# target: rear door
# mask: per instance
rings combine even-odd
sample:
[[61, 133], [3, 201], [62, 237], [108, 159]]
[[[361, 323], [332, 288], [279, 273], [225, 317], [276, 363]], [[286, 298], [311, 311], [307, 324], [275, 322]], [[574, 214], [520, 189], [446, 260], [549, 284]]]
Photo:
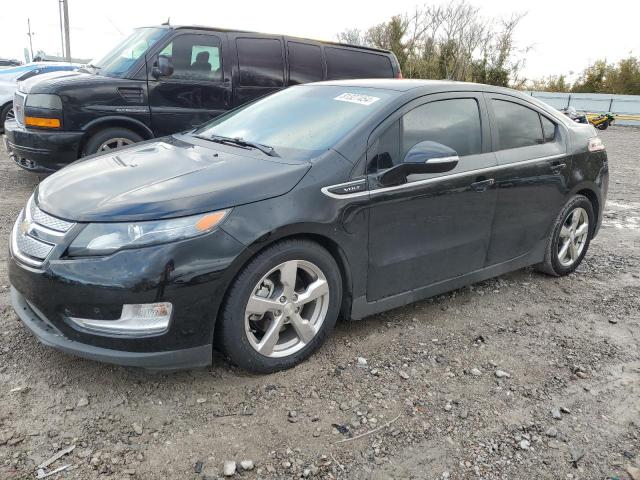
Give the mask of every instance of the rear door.
[[[226, 32], [201, 32], [195, 33], [178, 30], [178, 34], [158, 49], [147, 60], [147, 76], [152, 126], [155, 136], [163, 136], [195, 127], [217, 116], [231, 107], [231, 79], [230, 70], [226, 58], [227, 44]], [[170, 58], [175, 71], [170, 76], [157, 78], [153, 76], [153, 68], [157, 63], [158, 55], [164, 55]]]
[[233, 75], [234, 80], [233, 105], [238, 106], [255, 99], [280, 90], [285, 87], [285, 58], [282, 37], [253, 34], [238, 34], [232, 36], [237, 55]]
[[390, 55], [378, 52], [361, 49], [329, 46], [324, 47], [327, 69], [327, 79], [330, 80], [363, 78], [395, 78], [398, 74]]
[[567, 135], [562, 125], [557, 123], [542, 110], [527, 102], [511, 96], [495, 94], [485, 94], [491, 119], [493, 140], [499, 167], [492, 176], [495, 178], [498, 194], [494, 224], [487, 260], [489, 265], [496, 264], [523, 256], [546, 244], [546, 236], [553, 220], [562, 208], [567, 194], [570, 171], [570, 160], [567, 156]]

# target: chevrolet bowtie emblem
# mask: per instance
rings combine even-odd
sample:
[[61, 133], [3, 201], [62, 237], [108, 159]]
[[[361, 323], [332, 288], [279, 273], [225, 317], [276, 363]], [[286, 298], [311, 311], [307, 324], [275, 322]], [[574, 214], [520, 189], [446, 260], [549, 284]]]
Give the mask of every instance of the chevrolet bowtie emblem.
[[20, 227], [20, 232], [24, 235], [28, 234], [30, 228], [30, 224], [29, 220], [25, 219], [21, 222]]

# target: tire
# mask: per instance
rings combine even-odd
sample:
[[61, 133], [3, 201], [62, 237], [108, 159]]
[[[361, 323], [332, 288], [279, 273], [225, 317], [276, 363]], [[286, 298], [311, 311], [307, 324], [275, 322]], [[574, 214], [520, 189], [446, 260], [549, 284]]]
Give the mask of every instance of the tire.
[[[572, 272], [579, 266], [587, 251], [593, 234], [596, 220], [591, 202], [585, 196], [577, 195], [569, 200], [556, 219], [548, 241], [543, 262], [534, 267], [537, 271], [554, 276], [563, 276]], [[583, 228], [580, 219], [574, 228], [573, 221], [577, 214], [583, 219], [586, 217], [587, 225]], [[567, 241], [572, 242], [577, 245], [576, 250], [572, 249], [570, 243], [564, 256], [563, 247]], [[576, 235], [579, 230], [583, 230], [584, 235]]]
[[4, 133], [4, 124], [7, 118], [8, 113], [12, 110], [12, 103], [9, 103], [5, 105], [0, 109], [0, 133]]
[[595, 127], [602, 131], [607, 129], [609, 125], [609, 124], [608, 120], [607, 122], [602, 122], [604, 123], [597, 125], [599, 126]]
[[[99, 151], [104, 152], [142, 141], [144, 139], [138, 134], [126, 128], [118, 127], [114, 127], [101, 130], [91, 136], [84, 147], [83, 156], [91, 155]], [[104, 149], [103, 146], [108, 144], [112, 142], [114, 148]]]
[[[226, 354], [233, 363], [252, 372], [269, 373], [290, 368], [307, 358], [318, 348], [333, 329], [339, 313], [342, 296], [342, 280], [338, 266], [332, 255], [318, 244], [309, 240], [292, 239], [277, 243], [260, 253], [245, 266], [231, 285], [223, 306], [216, 333], [216, 343], [221, 351]], [[305, 304], [305, 294], [313, 290], [305, 288], [312, 283], [316, 292], [324, 292], [323, 281], [329, 289], [322, 296]], [[296, 284], [295, 292], [280, 281], [288, 276], [280, 267], [289, 272], [295, 272]], [[266, 300], [274, 309], [265, 313], [249, 313], [263, 311], [262, 300]], [[274, 339], [268, 333], [277, 331], [277, 343], [269, 349], [269, 339]], [[289, 295], [285, 303], [281, 302]], [[297, 318], [296, 323], [290, 318]]]

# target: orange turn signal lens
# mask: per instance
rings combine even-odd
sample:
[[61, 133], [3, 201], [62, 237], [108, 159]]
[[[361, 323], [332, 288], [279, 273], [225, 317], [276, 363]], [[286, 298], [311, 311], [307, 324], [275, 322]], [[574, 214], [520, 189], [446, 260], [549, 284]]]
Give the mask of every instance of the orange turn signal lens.
[[34, 117], [26, 116], [24, 122], [25, 120], [25, 125], [46, 128], [60, 128], [61, 124], [60, 119], [54, 118], [48, 118]]
[[210, 230], [216, 226], [227, 214], [229, 210], [225, 210], [212, 213], [205, 215], [198, 220], [195, 225], [197, 230], [203, 232]]

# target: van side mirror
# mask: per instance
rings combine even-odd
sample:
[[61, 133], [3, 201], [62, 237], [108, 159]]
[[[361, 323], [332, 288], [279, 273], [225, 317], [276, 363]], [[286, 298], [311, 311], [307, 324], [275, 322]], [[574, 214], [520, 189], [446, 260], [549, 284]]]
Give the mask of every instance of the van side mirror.
[[166, 55], [159, 55], [157, 61], [156, 61], [152, 70], [152, 74], [156, 79], [162, 76], [169, 76], [173, 74], [174, 70], [170, 57]]
[[408, 175], [416, 174], [440, 173], [449, 171], [453, 169], [457, 166], [459, 159], [457, 152], [448, 146], [432, 141], [424, 141], [416, 144], [409, 150], [400, 164], [384, 172], [379, 178], [381, 185], [397, 185], [405, 182]]

